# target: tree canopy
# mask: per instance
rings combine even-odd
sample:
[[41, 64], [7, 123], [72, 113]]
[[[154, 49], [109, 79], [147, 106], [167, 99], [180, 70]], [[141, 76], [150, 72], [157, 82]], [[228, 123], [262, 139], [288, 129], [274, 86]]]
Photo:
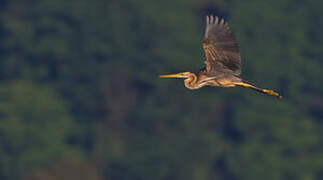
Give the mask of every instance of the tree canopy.
[[[6, 180], [13, 179], [95, 179], [146, 180], [192, 179], [209, 180], [213, 179], [234, 180], [283, 179], [315, 180], [322, 178], [323, 153], [322, 149], [323, 85], [319, 79], [323, 75], [321, 58], [323, 49], [321, 31], [323, 27], [322, 2], [313, 0], [303, 1], [255, 1], [223, 0], [215, 1], [171, 0], [157, 1], [141, 0], [137, 1], [125, 0], [121, 1], [83, 0], [73, 1], [53, 0], [5, 1], [0, 6], [0, 141], [0, 179]], [[225, 18], [235, 34], [240, 45], [242, 61], [242, 78], [259, 86], [279, 90], [284, 98], [279, 100], [241, 88], [215, 88], [207, 87], [193, 91], [184, 88], [182, 80], [172, 80], [158, 79], [158, 74], [187, 71], [196, 72], [203, 66], [204, 57], [202, 46], [205, 18], [209, 13]]]

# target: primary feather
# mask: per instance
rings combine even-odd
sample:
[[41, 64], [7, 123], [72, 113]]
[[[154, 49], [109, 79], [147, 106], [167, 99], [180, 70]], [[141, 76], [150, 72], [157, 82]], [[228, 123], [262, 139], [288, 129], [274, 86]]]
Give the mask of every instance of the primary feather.
[[206, 66], [206, 70], [209, 75], [213, 75], [221, 73], [229, 72], [237, 76], [239, 76], [241, 72], [240, 65], [241, 64], [239, 46], [233, 33], [230, 28], [228, 23], [225, 23], [223, 19], [220, 21], [218, 17], [210, 16], [206, 16], [206, 27], [203, 44], [203, 48], [205, 53], [206, 60], [205, 62]]

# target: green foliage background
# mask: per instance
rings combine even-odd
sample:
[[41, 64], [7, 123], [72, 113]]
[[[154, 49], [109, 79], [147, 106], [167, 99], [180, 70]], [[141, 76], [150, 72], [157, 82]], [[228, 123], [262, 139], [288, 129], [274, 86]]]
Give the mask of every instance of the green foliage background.
[[[37, 180], [79, 179], [108, 180], [171, 180], [175, 179], [222, 180], [317, 180], [323, 178], [323, 149], [322, 140], [323, 100], [322, 67], [323, 38], [321, 34], [323, 27], [322, 2], [316, 0], [298, 1], [286, 0], [258, 1], [220, 0], [216, 1], [172, 0], [157, 1], [145, 0], [134, 1], [130, 0], [69, 0], [5, 0], [0, 6], [0, 180], [18, 179]], [[196, 71], [203, 66], [204, 56], [201, 45], [206, 14], [213, 14], [225, 18], [230, 24], [241, 46], [243, 78], [259, 86], [277, 89], [283, 94], [284, 100], [279, 100], [241, 88], [213, 88], [207, 87], [194, 91], [185, 89], [181, 80], [157, 79], [158, 74], [186, 71]]]

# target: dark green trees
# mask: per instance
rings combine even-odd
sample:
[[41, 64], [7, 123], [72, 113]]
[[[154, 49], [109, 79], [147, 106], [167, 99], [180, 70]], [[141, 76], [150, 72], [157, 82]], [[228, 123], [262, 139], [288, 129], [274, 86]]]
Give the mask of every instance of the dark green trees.
[[[0, 179], [62, 179], [62, 177], [92, 179], [221, 179], [225, 180], [246, 179], [320, 179], [322, 163], [321, 129], [322, 125], [322, 84], [319, 79], [322, 75], [321, 66], [322, 38], [320, 34], [322, 27], [321, 3], [316, 1], [237, 1], [199, 1], [169, 0], [157, 2], [145, 0], [137, 1], [103, 1], [99, 0], [87, 1], [38, 0], [22, 1], [6, 1], [1, 7], [0, 48]], [[195, 91], [185, 89], [181, 80], [162, 80], [157, 78], [158, 74], [186, 71], [196, 71], [203, 66], [204, 56], [201, 45], [204, 28], [204, 16], [209, 13], [224, 16], [235, 33], [241, 46], [242, 64], [242, 76], [252, 83], [280, 91], [284, 97], [281, 101], [241, 88], [205, 88]]]

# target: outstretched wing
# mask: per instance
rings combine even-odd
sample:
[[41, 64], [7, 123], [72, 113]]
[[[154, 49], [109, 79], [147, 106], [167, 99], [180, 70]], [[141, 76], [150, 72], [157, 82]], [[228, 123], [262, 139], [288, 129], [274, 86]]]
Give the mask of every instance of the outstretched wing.
[[218, 17], [210, 16], [206, 16], [206, 29], [204, 37], [203, 46], [206, 58], [206, 61], [205, 61], [207, 73], [211, 75], [222, 72], [229, 72], [235, 75], [239, 76], [241, 72], [240, 67], [241, 62], [240, 57], [239, 45], [236, 41], [236, 39], [227, 22], [226, 24], [222, 18], [221, 22]]

